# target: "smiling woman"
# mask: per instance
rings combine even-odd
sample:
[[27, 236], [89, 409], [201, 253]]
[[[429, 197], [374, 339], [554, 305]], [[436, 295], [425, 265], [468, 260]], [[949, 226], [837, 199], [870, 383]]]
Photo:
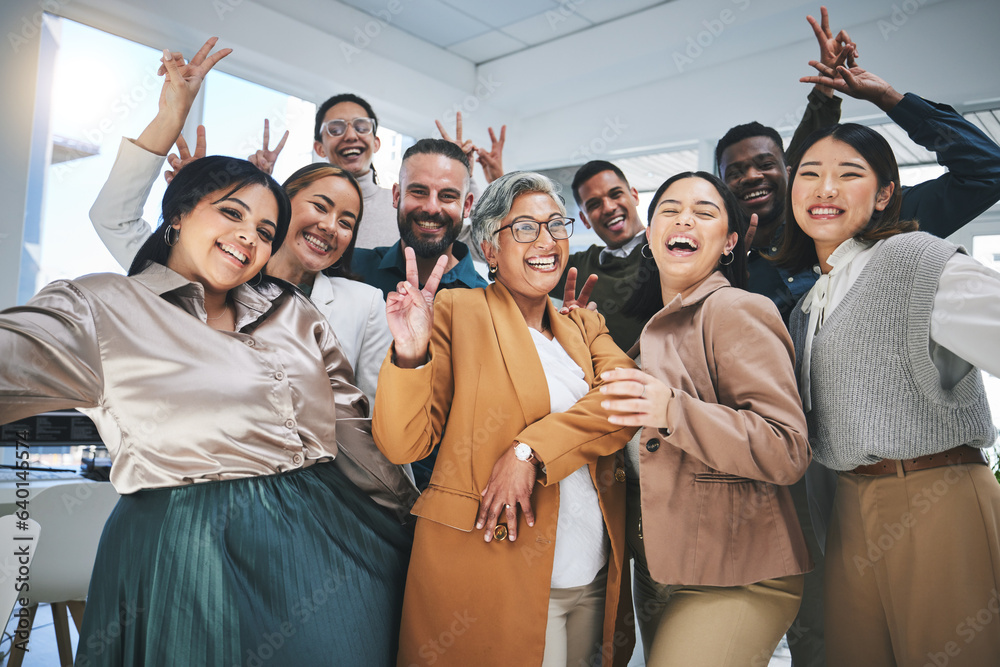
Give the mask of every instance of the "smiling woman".
[[[960, 628], [972, 611], [989, 606], [1000, 574], [1000, 490], [983, 454], [996, 438], [980, 370], [1000, 375], [996, 344], [1000, 337], [1000, 275], [980, 265], [957, 246], [914, 230], [915, 222], [900, 220], [901, 198], [896, 160], [885, 138], [865, 126], [844, 124], [817, 131], [804, 142], [801, 160], [792, 166], [789, 221], [777, 259], [784, 267], [818, 265], [823, 275], [792, 311], [790, 326], [796, 343], [800, 387], [816, 461], [838, 473], [827, 534], [824, 604], [827, 659], [831, 666], [921, 664], [963, 635], [960, 652], [947, 651], [952, 665], [1000, 665], [1000, 633], [984, 632], [965, 637]], [[930, 502], [913, 504], [930, 488], [945, 489]], [[881, 546], [877, 558], [870, 550], [873, 543]]]
[[[647, 277], [624, 309], [648, 320], [637, 346], [642, 370], [613, 370], [604, 374], [610, 423], [642, 427], [641, 435], [628, 443], [628, 543], [635, 560], [635, 599], [647, 665], [737, 666], [751, 664], [771, 654], [799, 608], [803, 574], [811, 565], [787, 486], [802, 477], [809, 460], [805, 423], [795, 386], [791, 342], [776, 308], [768, 299], [739, 290], [747, 281], [745, 235], [749, 224], [736, 198], [716, 176], [703, 172], [683, 172], [663, 182], [649, 207], [648, 248], [643, 248], [643, 275]], [[726, 627], [729, 639], [718, 642], [718, 627]], [[745, 508], [736, 518], [732, 508]]]
[[[583, 308], [561, 316], [547, 297], [566, 265], [571, 224], [549, 178], [535, 173], [511, 172], [490, 183], [472, 215], [473, 234], [490, 263], [495, 282], [486, 288], [443, 290], [433, 298], [445, 265], [442, 257], [421, 291], [414, 251], [407, 247], [407, 279], [387, 299], [387, 315], [395, 340], [392, 353], [383, 363], [373, 420], [376, 442], [391, 461], [417, 461], [438, 448], [430, 484], [412, 509], [418, 517], [404, 603], [399, 664], [424, 663], [430, 647], [453, 625], [455, 609], [490, 621], [469, 627], [447, 650], [447, 665], [470, 665], [489, 655], [489, 664], [558, 666], [585, 664], [625, 664], [631, 652], [631, 624], [620, 609], [624, 571], [624, 484], [619, 452], [632, 430], [608, 424], [599, 389], [601, 371], [632, 365], [610, 337], [599, 314]], [[524, 548], [509, 548], [517, 540]]]

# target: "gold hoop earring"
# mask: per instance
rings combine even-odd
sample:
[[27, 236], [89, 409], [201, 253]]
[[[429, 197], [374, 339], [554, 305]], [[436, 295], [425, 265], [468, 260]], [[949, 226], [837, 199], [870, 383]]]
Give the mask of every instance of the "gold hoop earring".
[[733, 252], [729, 252], [722, 255], [723, 258], [728, 257], [729, 261], [724, 263], [720, 258], [719, 264], [723, 266], [727, 266], [731, 265], [735, 258], [735, 254]]

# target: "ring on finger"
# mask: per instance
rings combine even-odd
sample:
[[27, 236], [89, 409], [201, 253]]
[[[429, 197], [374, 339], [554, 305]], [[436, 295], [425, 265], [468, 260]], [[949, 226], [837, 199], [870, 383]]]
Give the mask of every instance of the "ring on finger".
[[639, 397], [640, 399], [644, 398], [645, 393], [647, 386], [648, 385], [643, 384], [642, 387], [642, 391]]

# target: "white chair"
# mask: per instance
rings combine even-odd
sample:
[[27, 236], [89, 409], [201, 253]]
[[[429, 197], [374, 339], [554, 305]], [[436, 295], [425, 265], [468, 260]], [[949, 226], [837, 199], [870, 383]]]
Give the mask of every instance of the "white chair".
[[[28, 509], [31, 519], [37, 521], [41, 528], [29, 572], [30, 589], [25, 596], [28, 601], [28, 634], [39, 603], [50, 603], [52, 612], [61, 665], [72, 666], [73, 653], [69, 631], [67, 611], [71, 614], [79, 632], [99, 540], [105, 523], [120, 496], [110, 483], [75, 481], [44, 487], [31, 496]], [[20, 667], [25, 653], [15, 643], [7, 667]]]

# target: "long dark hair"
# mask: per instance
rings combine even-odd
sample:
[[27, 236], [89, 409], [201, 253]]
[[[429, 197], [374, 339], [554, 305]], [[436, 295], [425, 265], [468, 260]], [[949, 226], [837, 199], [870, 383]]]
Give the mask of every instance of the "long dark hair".
[[[726, 265], [720, 263], [717, 268], [734, 287], [745, 288], [748, 276], [745, 237], [749, 224], [749, 219], [741, 209], [736, 198], [719, 178], [710, 173], [702, 171], [692, 172], [677, 173], [660, 185], [653, 197], [647, 212], [647, 224], [652, 225], [652, 219], [660, 199], [668, 188], [677, 181], [689, 178], [700, 178], [710, 183], [716, 189], [723, 201], [728, 221], [728, 233], [736, 232], [738, 239], [731, 252], [733, 258], [730, 264]], [[627, 315], [647, 319], [664, 307], [659, 280], [659, 272], [651, 252], [649, 257], [642, 253], [641, 262], [637, 277], [637, 286], [623, 308], [623, 312]], [[647, 240], [649, 232], [647, 226]]]
[[890, 199], [884, 210], [874, 210], [868, 223], [855, 237], [861, 240], [880, 240], [903, 232], [916, 231], [918, 227], [916, 221], [903, 221], [899, 220], [902, 200], [898, 166], [890, 145], [880, 134], [865, 126], [850, 123], [831, 126], [815, 131], [803, 143], [793, 161], [787, 189], [786, 210], [786, 222], [778, 252], [770, 259], [782, 267], [794, 273], [804, 270], [818, 263], [814, 241], [806, 235], [795, 219], [792, 198], [793, 186], [799, 166], [806, 151], [822, 139], [829, 137], [845, 143], [858, 152], [871, 167], [877, 179], [879, 190], [891, 184], [895, 184]]
[[360, 186], [354, 176], [342, 168], [326, 163], [314, 163], [298, 169], [284, 182], [283, 187], [290, 201], [305, 188], [320, 179], [333, 176], [346, 180], [354, 189], [357, 193], [359, 198], [359, 214], [349, 244], [338, 262], [322, 270], [323, 274], [332, 277], [340, 277], [357, 280], [358, 278], [351, 271], [351, 263], [363, 215], [363, 196]]
[[188, 214], [204, 199], [212, 193], [222, 193], [217, 199], [223, 199], [248, 186], [260, 185], [268, 188], [276, 200], [278, 211], [275, 234], [271, 244], [272, 254], [279, 249], [286, 235], [290, 219], [290, 202], [285, 192], [275, 180], [248, 161], [225, 156], [210, 156], [196, 160], [177, 172], [163, 195], [161, 223], [139, 249], [128, 271], [128, 275], [135, 275], [143, 270], [151, 263], [158, 263], [166, 266], [171, 252], [171, 246], [166, 243], [166, 229]]

